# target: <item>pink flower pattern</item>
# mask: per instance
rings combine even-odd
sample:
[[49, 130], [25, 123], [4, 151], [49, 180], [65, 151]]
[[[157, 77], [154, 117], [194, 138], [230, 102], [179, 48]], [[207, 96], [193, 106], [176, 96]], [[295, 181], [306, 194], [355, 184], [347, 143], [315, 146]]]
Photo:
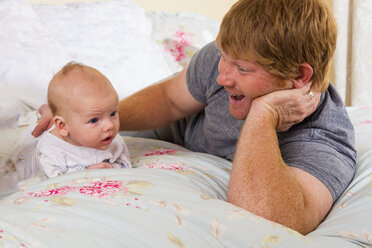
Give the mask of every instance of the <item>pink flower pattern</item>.
[[178, 150], [174, 149], [157, 149], [155, 150], [147, 151], [143, 154], [146, 156], [163, 155], [174, 154], [178, 152]]
[[167, 164], [169, 163], [163, 164], [165, 163], [151, 162], [153, 163], [148, 163], [145, 165], [141, 167], [144, 168], [154, 168], [170, 170], [175, 170], [184, 171], [184, 167], [180, 165], [174, 164]]
[[50, 190], [46, 190], [39, 192], [35, 193], [33, 192], [29, 192], [28, 195], [35, 197], [49, 196], [58, 195], [64, 195], [72, 191], [76, 191], [76, 189], [75, 187], [65, 186], [64, 187], [51, 189]]
[[354, 125], [356, 126], [365, 125], [372, 124], [372, 120], [368, 119], [369, 120], [365, 120], [360, 122]]
[[134, 199], [124, 202], [125, 206], [130, 207], [132, 207], [138, 209], [142, 209], [145, 207], [141, 205], [144, 204], [141, 201], [138, 197], [134, 197]]
[[186, 47], [190, 46], [191, 44], [191, 35], [183, 31], [179, 30], [173, 34], [174, 40], [168, 41], [165, 45], [165, 49], [168, 53], [169, 51], [178, 63], [179, 62], [185, 59], [186, 59]]
[[125, 185], [123, 181], [103, 181], [105, 182], [97, 181], [99, 182], [94, 182], [87, 186], [78, 187], [74, 187], [66, 186], [58, 188], [36, 192], [29, 192], [28, 195], [34, 197], [38, 197], [58, 195], [65, 195], [72, 191], [76, 191], [80, 193], [96, 197], [102, 198], [106, 196], [112, 195], [119, 192], [123, 193], [127, 193], [128, 189]]
[[122, 185], [124, 183], [121, 181], [109, 181], [105, 182], [94, 182], [92, 186], [86, 186], [79, 189], [79, 192], [83, 194], [87, 194], [93, 196], [99, 197], [103, 197], [107, 195], [112, 195], [118, 192], [126, 193], [128, 190], [128, 188]]

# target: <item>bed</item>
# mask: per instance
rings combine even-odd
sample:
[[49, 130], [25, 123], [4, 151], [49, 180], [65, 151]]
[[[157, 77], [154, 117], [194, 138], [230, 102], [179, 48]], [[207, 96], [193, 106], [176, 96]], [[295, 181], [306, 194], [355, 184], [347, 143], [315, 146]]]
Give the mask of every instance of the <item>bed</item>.
[[25, 130], [35, 124], [38, 117], [37, 108], [46, 101], [46, 88], [51, 77], [63, 65], [72, 59], [95, 67], [109, 77], [121, 99], [148, 85], [179, 71], [199, 48], [213, 40], [218, 30], [216, 22], [194, 13], [182, 13], [146, 12], [132, 0], [115, 0], [80, 2], [61, 4], [37, 4], [22, 0], [1, 0], [0, 5], [0, 138], [0, 247], [217, 247], [372, 247], [372, 106], [348, 107], [348, 112], [356, 131], [357, 170], [354, 178], [344, 193], [337, 201], [324, 221], [317, 229], [305, 236], [285, 227], [262, 218], [226, 202], [226, 194], [231, 162], [211, 155], [189, 151], [181, 146], [158, 140], [123, 136], [129, 148], [134, 169], [85, 170], [42, 181], [35, 176], [21, 181], [19, 167], [15, 167], [13, 154], [18, 141]]

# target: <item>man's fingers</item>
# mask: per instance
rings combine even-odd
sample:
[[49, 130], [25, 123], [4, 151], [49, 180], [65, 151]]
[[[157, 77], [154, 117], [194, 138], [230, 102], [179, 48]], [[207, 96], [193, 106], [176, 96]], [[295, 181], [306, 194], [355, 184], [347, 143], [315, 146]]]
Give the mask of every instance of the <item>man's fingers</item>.
[[49, 122], [49, 124], [46, 130], [48, 130], [53, 126], [53, 122]]
[[32, 134], [35, 138], [38, 137], [43, 133], [44, 129], [43, 129], [39, 127], [41, 126], [37, 125], [32, 132]]
[[32, 135], [35, 137], [39, 137], [45, 130], [49, 130], [53, 125], [53, 121], [52, 123], [49, 119], [40, 119], [37, 125], [32, 132]]

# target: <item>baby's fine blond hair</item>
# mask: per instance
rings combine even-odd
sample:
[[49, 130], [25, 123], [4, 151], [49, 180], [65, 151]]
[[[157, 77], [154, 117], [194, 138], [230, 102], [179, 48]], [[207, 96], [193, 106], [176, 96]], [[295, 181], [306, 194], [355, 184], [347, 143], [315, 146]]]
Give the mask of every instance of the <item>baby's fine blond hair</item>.
[[116, 93], [116, 92], [111, 83], [103, 74], [94, 68], [80, 63], [74, 62], [69, 62], [58, 72], [54, 75], [49, 84], [47, 97], [48, 99], [48, 104], [54, 116], [68, 109], [69, 103], [74, 100], [78, 100], [78, 98], [84, 95], [76, 95], [76, 93], [81, 94], [85, 92], [87, 93], [93, 90], [99, 92], [107, 89], [112, 90]]

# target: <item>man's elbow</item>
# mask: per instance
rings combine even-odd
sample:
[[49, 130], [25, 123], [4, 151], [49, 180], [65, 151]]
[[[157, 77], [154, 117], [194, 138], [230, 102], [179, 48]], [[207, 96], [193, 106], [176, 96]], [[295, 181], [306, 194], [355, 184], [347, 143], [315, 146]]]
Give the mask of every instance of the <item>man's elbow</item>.
[[251, 206], [245, 202], [243, 202], [240, 198], [233, 194], [228, 193], [227, 198], [227, 202], [244, 209], [248, 211], [266, 219], [282, 225], [291, 229], [303, 235], [305, 235], [311, 232], [316, 229], [323, 219], [316, 215], [311, 213], [312, 211], [305, 208], [299, 211], [292, 211], [294, 212], [288, 210], [283, 212], [279, 211], [275, 206], [273, 209], [273, 205], [265, 207], [254, 204]]

